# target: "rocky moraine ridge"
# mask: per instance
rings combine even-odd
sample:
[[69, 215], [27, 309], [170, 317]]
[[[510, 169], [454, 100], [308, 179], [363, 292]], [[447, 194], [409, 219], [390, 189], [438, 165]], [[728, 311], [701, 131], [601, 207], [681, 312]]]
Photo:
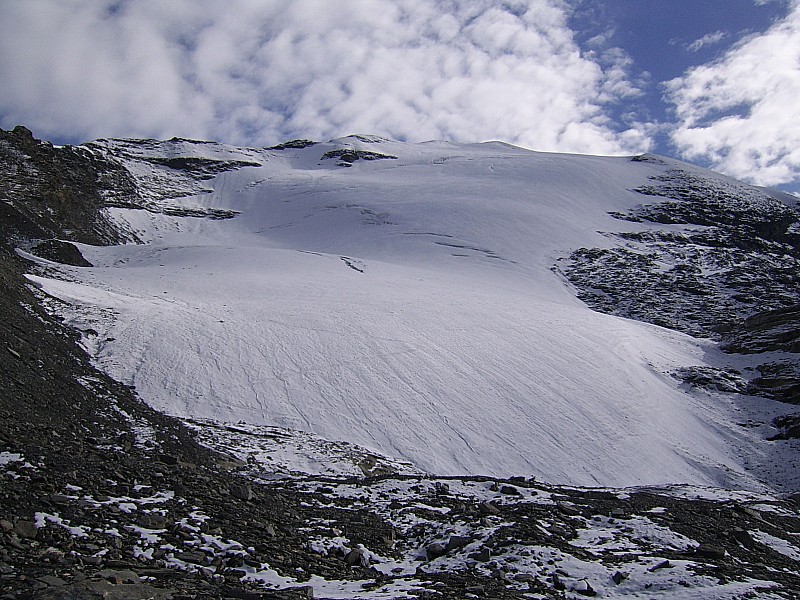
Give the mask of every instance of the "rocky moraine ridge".
[[[55, 301], [29, 285], [23, 274], [48, 267], [23, 259], [17, 249], [66, 265], [88, 265], [72, 241], [101, 244], [137, 241], [135, 232], [120, 230], [106, 212], [115, 205], [182, 214], [190, 218], [227, 218], [235, 216], [181, 207], [180, 197], [201, 191], [206, 177], [247, 163], [163, 160], [170, 182], [139, 180], [100, 145], [58, 148], [35, 139], [22, 127], [0, 134], [0, 315], [0, 598], [506, 598], [669, 597], [691, 589], [698, 597], [795, 597], [800, 587], [800, 498], [693, 488], [597, 490], [552, 486], [526, 478], [434, 477], [356, 448], [344, 447], [334, 459], [350, 465], [326, 476], [264, 467], [234, 449], [271, 450], [289, 433], [263, 428], [181, 421], [152, 410], [132, 390], [95, 369], [78, 343], [79, 333], [65, 327], [45, 306]], [[619, 249], [577, 251], [564, 271], [592, 307], [722, 339], [733, 352], [784, 354], [760, 367], [762, 380], [729, 374], [733, 383], [796, 402], [796, 375], [786, 353], [797, 353], [797, 209], [769, 196], [743, 196], [736, 189], [701, 192], [691, 174], [675, 173], [641, 192], [669, 199], [620, 218], [681, 225], [620, 237]], [[116, 143], [125, 153], [164, 142], [141, 140]], [[637, 275], [641, 294], [608, 284]], [[721, 385], [720, 373], [687, 375]], [[789, 419], [781, 429], [791, 436], [797, 425]], [[721, 212], [735, 196], [743, 206]], [[339, 155], [341, 162], [376, 157]]]

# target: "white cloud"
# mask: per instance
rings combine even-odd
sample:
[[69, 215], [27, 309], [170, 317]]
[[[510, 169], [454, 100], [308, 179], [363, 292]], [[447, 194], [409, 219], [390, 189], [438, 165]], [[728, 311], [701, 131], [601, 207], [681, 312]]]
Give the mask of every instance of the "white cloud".
[[722, 30], [707, 34], [687, 45], [686, 48], [691, 52], [696, 52], [705, 47], [717, 44], [724, 39], [728, 37], [728, 32]]
[[267, 144], [298, 135], [320, 139], [356, 132], [374, 133], [400, 139], [502, 140], [537, 149], [603, 153], [633, 152], [646, 149], [650, 142], [645, 130], [634, 126], [620, 133], [608, 117], [608, 106], [639, 92], [627, 75], [631, 64], [625, 54], [582, 55], [567, 24], [566, 0], [532, 0], [500, 3], [484, 0], [367, 0], [332, 3], [325, 0], [204, 0], [54, 1], [29, 0], [0, 4], [0, 75], [4, 87], [0, 100], [0, 124], [6, 128], [23, 122], [45, 137], [88, 139], [99, 136], [181, 136], [219, 139], [241, 144]]
[[676, 147], [686, 158], [706, 160], [716, 168], [731, 175], [764, 185], [773, 185], [800, 181], [800, 46], [800, 0], [793, 0], [788, 16], [775, 24], [763, 34], [749, 37], [733, 47], [718, 61], [691, 69], [683, 76], [668, 82], [668, 100], [674, 104], [678, 123], [671, 137]]

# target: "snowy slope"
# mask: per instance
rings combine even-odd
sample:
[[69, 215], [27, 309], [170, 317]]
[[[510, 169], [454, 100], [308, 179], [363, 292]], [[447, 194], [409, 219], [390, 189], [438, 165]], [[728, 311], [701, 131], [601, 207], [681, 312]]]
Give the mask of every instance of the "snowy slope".
[[[236, 218], [221, 220], [170, 216], [153, 211], [113, 209], [148, 244], [81, 248], [94, 268], [60, 267], [60, 277], [30, 276], [42, 289], [74, 305], [64, 311], [85, 334], [84, 342], [102, 368], [132, 386], [150, 404], [171, 414], [294, 428], [362, 445], [439, 474], [529, 475], [566, 484], [619, 486], [670, 483], [758, 486], [744, 470], [744, 457], [760, 453], [756, 434], [740, 427], [736, 396], [686, 391], [671, 374], [677, 368], [719, 359], [714, 345], [668, 330], [590, 311], [552, 270], [555, 261], [579, 247], [602, 247], [611, 243], [601, 232], [622, 227], [608, 212], [629, 210], [642, 200], [632, 190], [668, 166], [619, 158], [540, 154], [499, 143], [465, 145], [437, 142], [414, 145], [363, 137], [350, 137], [302, 148], [252, 150], [182, 141], [151, 143], [98, 142], [93, 149], [117, 156], [137, 177], [152, 202], [236, 212]], [[153, 159], [191, 157], [239, 162], [234, 169], [192, 178]], [[645, 225], [624, 223], [633, 232]]]

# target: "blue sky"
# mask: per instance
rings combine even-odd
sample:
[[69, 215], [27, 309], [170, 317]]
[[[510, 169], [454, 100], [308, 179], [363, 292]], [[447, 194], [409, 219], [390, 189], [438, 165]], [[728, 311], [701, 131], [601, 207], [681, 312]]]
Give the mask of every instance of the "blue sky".
[[0, 128], [23, 123], [41, 137], [60, 143], [75, 143], [99, 137], [193, 137], [246, 145], [269, 145], [293, 137], [327, 139], [351, 133], [372, 133], [409, 141], [440, 139], [469, 142], [497, 139], [538, 150], [619, 155], [649, 151], [689, 160], [752, 182], [800, 192], [800, 0], [342, 0], [29, 0], [0, 2]]
[[[670, 139], [676, 117], [673, 104], [666, 97], [665, 82], [682, 77], [688, 70], [724, 60], [727, 53], [752, 37], [762, 36], [789, 14], [792, 3], [779, 1], [724, 0], [586, 0], [576, 3], [571, 22], [577, 41], [584, 51], [590, 51], [598, 36], [604, 36], [608, 45], [624, 49], [632, 61], [632, 76], [636, 78], [642, 95], [612, 107], [611, 113], [617, 122], [624, 122], [626, 114], [634, 113], [642, 121], [664, 124], [651, 132], [652, 152], [681, 157], [681, 152]], [[800, 109], [791, 114], [791, 120], [800, 128]], [[712, 161], [694, 156], [695, 161], [706, 166], [714, 166]], [[795, 181], [781, 187], [800, 190], [800, 185]], [[795, 163], [794, 178], [798, 174]]]

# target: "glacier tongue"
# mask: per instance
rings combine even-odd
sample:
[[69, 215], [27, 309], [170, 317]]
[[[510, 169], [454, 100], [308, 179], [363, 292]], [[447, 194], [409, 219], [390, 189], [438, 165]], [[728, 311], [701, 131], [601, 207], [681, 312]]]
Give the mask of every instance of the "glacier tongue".
[[[532, 475], [548, 481], [578, 485], [622, 486], [670, 483], [759, 486], [744, 469], [743, 457], [754, 452], [755, 436], [735, 424], [735, 400], [728, 396], [684, 391], [670, 373], [679, 367], [703, 364], [713, 345], [664, 329], [589, 311], [551, 270], [556, 259], [580, 247], [610, 244], [601, 232], [621, 227], [608, 213], [631, 209], [640, 199], [631, 191], [666, 166], [617, 158], [539, 154], [500, 144], [460, 145], [436, 142], [412, 145], [359, 136], [311, 146], [270, 150], [214, 149], [213, 155], [243, 163], [197, 180], [180, 202], [238, 214], [225, 222], [114, 208], [114, 214], [151, 241], [145, 245], [81, 248], [95, 268], [62, 268], [67, 280], [30, 276], [49, 293], [73, 304], [68, 317], [83, 330], [92, 330], [91, 350], [97, 363], [111, 375], [133, 386], [150, 405], [175, 415], [289, 427], [356, 444], [411, 461], [420, 469], [441, 474]], [[118, 159], [136, 163], [135, 174], [151, 186], [168, 184], [176, 163], [142, 160], [160, 147]], [[202, 158], [203, 146], [182, 141], [173, 152]], [[632, 232], [645, 226], [627, 222]]]

